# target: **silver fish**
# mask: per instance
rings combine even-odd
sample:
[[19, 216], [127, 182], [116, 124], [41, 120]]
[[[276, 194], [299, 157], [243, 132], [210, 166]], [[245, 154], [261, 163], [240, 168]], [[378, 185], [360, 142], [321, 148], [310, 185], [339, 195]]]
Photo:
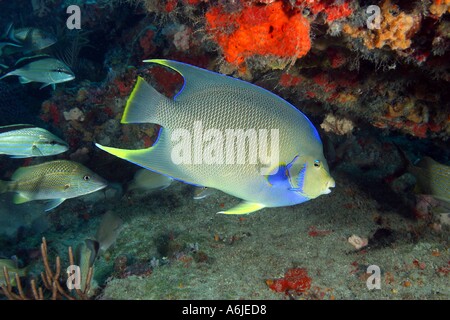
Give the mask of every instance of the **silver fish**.
[[67, 199], [89, 194], [107, 187], [107, 182], [89, 169], [78, 163], [72, 161], [62, 160], [57, 160], [44, 163], [37, 165], [18, 168], [11, 177], [12, 181], [0, 181], [0, 193], [11, 192], [15, 192], [14, 203], [19, 204], [35, 200], [50, 200], [45, 211], [48, 211], [58, 206]]
[[44, 83], [41, 87], [41, 89], [47, 86], [51, 85], [54, 90], [55, 84], [70, 81], [75, 79], [75, 75], [68, 66], [61, 61], [47, 56], [38, 56], [34, 57], [21, 58], [15, 65], [24, 64], [24, 65], [0, 77], [0, 80], [9, 76], [18, 76], [20, 83], [24, 84], [32, 82], [39, 82]]
[[166, 188], [170, 186], [173, 181], [173, 179], [169, 177], [144, 169], [139, 169], [135, 174], [133, 179], [128, 186], [127, 191], [129, 192], [136, 189], [145, 191], [154, 190], [161, 190]]
[[50, 156], [62, 153], [68, 150], [68, 144], [64, 141], [43, 128], [36, 127], [32, 125], [19, 124], [0, 127], [0, 154], [10, 155], [13, 158], [22, 158], [33, 157]]
[[[52, 45], [57, 42], [56, 37], [49, 33], [40, 29], [34, 28], [24, 28], [14, 29], [13, 24], [10, 24], [7, 28], [5, 33], [0, 42], [0, 55], [13, 54], [19, 52], [29, 52], [41, 50], [46, 48]], [[2, 50], [4, 48], [7, 50]], [[9, 46], [9, 48], [5, 47]]]
[[111, 211], [107, 211], [103, 216], [95, 237], [99, 244], [101, 252], [105, 252], [107, 249], [113, 245], [122, 229], [123, 224], [123, 220], [115, 213]]
[[[4, 54], [4, 49], [9, 46], [12, 47], [17, 48], [15, 49], [19, 48], [18, 51], [22, 50], [23, 44], [21, 43], [16, 39], [15, 38], [14, 33], [14, 29], [11, 23], [7, 28], [3, 36], [1, 37], [0, 42], [0, 56]], [[14, 52], [18, 52], [16, 51], [11, 51]]]
[[23, 44], [23, 49], [31, 51], [36, 51], [41, 50], [50, 46], [56, 43], [57, 39], [51, 34], [45, 31], [35, 28], [22, 28], [14, 30], [14, 36], [15, 40]]

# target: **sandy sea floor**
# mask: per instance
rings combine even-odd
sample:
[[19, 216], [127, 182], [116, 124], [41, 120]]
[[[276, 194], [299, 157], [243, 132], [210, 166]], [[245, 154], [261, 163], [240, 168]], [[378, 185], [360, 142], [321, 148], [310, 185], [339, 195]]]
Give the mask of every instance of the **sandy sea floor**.
[[[285, 271], [294, 267], [305, 268], [312, 279], [312, 286], [307, 294], [292, 294], [291, 298], [310, 299], [449, 299], [448, 273], [439, 270], [448, 270], [448, 230], [435, 233], [424, 223], [403, 217], [396, 212], [381, 210], [381, 205], [370, 198], [355, 185], [338, 176], [336, 189], [330, 194], [297, 206], [280, 208], [269, 208], [244, 217], [214, 214], [223, 206], [227, 207], [237, 203], [236, 199], [219, 192], [208, 198], [200, 200], [191, 200], [192, 188], [180, 183], [129, 206], [117, 207], [117, 211], [128, 212], [129, 217], [124, 228], [111, 252], [110, 261], [120, 254], [130, 255], [141, 261], [149, 261], [153, 256], [163, 260], [161, 254], [172, 255], [148, 276], [131, 276], [124, 279], [111, 279], [105, 288], [103, 297], [114, 299], [288, 299], [288, 295], [270, 290], [265, 280], [282, 277]], [[357, 252], [346, 240], [353, 234], [370, 238], [378, 229], [391, 230], [387, 236], [382, 230], [365, 250]], [[366, 281], [370, 274], [366, 274], [368, 265], [378, 265], [381, 270], [381, 290], [367, 290]], [[329, 231], [317, 236], [312, 236], [314, 230]]]
[[[167, 189], [114, 202], [105, 201], [94, 206], [94, 210], [112, 210], [124, 219], [124, 225], [116, 243], [95, 262], [95, 282], [101, 286], [95, 292], [96, 298], [110, 299], [450, 299], [448, 272], [449, 265], [448, 240], [448, 226], [439, 232], [433, 231], [426, 222], [409, 218], [397, 212], [386, 210], [386, 206], [340, 174], [335, 175], [337, 186], [332, 193], [300, 205], [280, 208], [268, 208], [247, 216], [217, 215], [216, 211], [233, 206], [239, 200], [218, 191], [206, 199], [192, 200], [193, 187], [180, 183], [175, 183]], [[96, 233], [101, 214], [85, 220], [79, 218], [79, 205], [83, 201], [75, 198], [49, 214], [34, 214], [41, 225], [46, 219], [59, 220], [66, 230], [57, 232], [50, 228], [34, 236], [34, 240], [21, 239], [38, 244], [42, 235], [46, 237], [53, 252], [65, 259], [67, 246], [73, 246]], [[281, 278], [289, 268], [305, 268], [312, 281], [310, 289], [303, 293], [286, 294], [272, 291], [265, 280]], [[30, 222], [30, 212], [39, 212], [39, 205], [32, 204], [15, 209], [3, 205], [3, 221], [12, 215]], [[381, 271], [381, 289], [370, 290], [366, 287], [368, 265], [378, 265]], [[346, 240], [353, 234], [370, 239], [368, 247], [358, 251]], [[376, 191], [382, 199], [384, 190]]]

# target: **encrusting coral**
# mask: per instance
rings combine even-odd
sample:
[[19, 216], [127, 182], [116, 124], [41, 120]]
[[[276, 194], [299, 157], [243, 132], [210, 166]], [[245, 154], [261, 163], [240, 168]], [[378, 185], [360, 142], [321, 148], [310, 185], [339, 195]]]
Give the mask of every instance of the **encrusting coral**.
[[222, 49], [226, 61], [237, 66], [241, 66], [248, 57], [256, 55], [265, 56], [273, 56], [288, 61], [293, 61], [304, 56], [310, 50], [311, 44], [309, 32], [310, 32], [310, 26], [308, 20], [298, 13], [292, 15], [288, 15], [283, 8], [283, 2], [275, 2], [264, 6], [259, 6], [245, 5], [240, 11], [229, 13], [219, 6], [211, 7], [208, 11], [205, 16], [207, 24], [207, 31]]
[[342, 31], [350, 36], [354, 38], [361, 38], [364, 44], [368, 49], [383, 48], [384, 46], [388, 46], [393, 50], [404, 50], [409, 48], [412, 42], [411, 38], [419, 29], [421, 18], [419, 14], [409, 14], [400, 11], [400, 10], [397, 6], [392, 4], [390, 0], [385, 0], [381, 7], [381, 16], [383, 17], [379, 28], [370, 29], [365, 27], [364, 28], [353, 26], [348, 23], [344, 24]]

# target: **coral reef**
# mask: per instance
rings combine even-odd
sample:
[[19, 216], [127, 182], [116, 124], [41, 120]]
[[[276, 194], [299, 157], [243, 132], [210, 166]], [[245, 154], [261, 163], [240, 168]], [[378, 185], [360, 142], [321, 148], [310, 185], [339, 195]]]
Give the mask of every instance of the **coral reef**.
[[[148, 298], [311, 299], [364, 297], [385, 299], [440, 298], [449, 272], [447, 239], [449, 215], [442, 211], [443, 204], [427, 195], [414, 194], [416, 179], [408, 171], [397, 148], [403, 149], [413, 159], [429, 156], [449, 164], [448, 142], [450, 135], [450, 0], [418, 1], [382, 0], [373, 2], [341, 0], [239, 0], [227, 1], [185, 0], [114, 0], [76, 1], [82, 8], [82, 26], [86, 33], [69, 35], [64, 33], [65, 9], [71, 1], [33, 0], [25, 2], [2, 2], [3, 27], [12, 20], [28, 26], [55, 30], [60, 48], [47, 53], [63, 58], [74, 68], [76, 79], [51, 91], [31, 84], [24, 86], [11, 77], [0, 80], [0, 124], [31, 123], [50, 129], [70, 144], [70, 151], [57, 157], [85, 163], [111, 182], [108, 190], [69, 204], [53, 214], [31, 220], [24, 212], [19, 231], [0, 237], [2, 256], [14, 256], [16, 247], [28, 253], [36, 243], [28, 244], [33, 235], [51, 231], [65, 248], [71, 240], [92, 232], [92, 224], [110, 209], [121, 213], [126, 225], [116, 244], [97, 261], [105, 298]], [[93, 143], [129, 149], [149, 148], [156, 140], [161, 126], [150, 124], [121, 124], [122, 113], [138, 76], [143, 77], [158, 91], [172, 99], [182, 87], [183, 78], [174, 71], [141, 62], [153, 58], [173, 59], [247, 80], [281, 96], [307, 115], [319, 130], [329, 165], [338, 186], [328, 199], [319, 199], [304, 206], [272, 209], [273, 215], [238, 218], [211, 217], [210, 213], [221, 209], [233, 200], [222, 194], [210, 196], [201, 206], [193, 202], [191, 188], [174, 182], [168, 190], [122, 196], [122, 187], [130, 182], [137, 167], [99, 151]], [[47, 255], [41, 289], [36, 285], [3, 288], [8, 298], [73, 298], [72, 294], [60, 292], [62, 277], [50, 267]], [[365, 287], [367, 265], [376, 260], [384, 264], [382, 281], [387, 290], [368, 292]], [[10, 160], [2, 157], [0, 168], [3, 176], [9, 178], [17, 167], [37, 163], [36, 159]], [[368, 5], [379, 6], [381, 18], [379, 27], [369, 28]], [[23, 55], [0, 56], [2, 74]], [[251, 268], [252, 277], [242, 287], [242, 264]], [[0, 211], [14, 212], [16, 206], [2, 204]], [[339, 214], [330, 214], [329, 207], [338, 208]], [[18, 212], [36, 210], [25, 205]], [[50, 26], [48, 17], [60, 17]], [[331, 266], [338, 269], [334, 274], [327, 272]], [[7, 224], [10, 215], [0, 221]], [[315, 214], [304, 215], [304, 210]]]
[[410, 14], [400, 11], [399, 7], [392, 4], [391, 0], [384, 0], [381, 6], [381, 13], [382, 19], [380, 27], [373, 30], [351, 26], [350, 24], [344, 24], [342, 31], [354, 38], [362, 38], [364, 44], [368, 49], [372, 49], [376, 48], [380, 49], [385, 46], [389, 47], [393, 50], [404, 50], [409, 48], [412, 43], [411, 39], [418, 30], [421, 21], [421, 17], [418, 13]]
[[[64, 290], [65, 284], [61, 285], [61, 261], [59, 256], [56, 257], [55, 270], [51, 270], [49, 261], [47, 243], [43, 237], [41, 247], [41, 255], [43, 260], [44, 272], [41, 272], [41, 280], [46, 290], [51, 293], [50, 300], [56, 300], [65, 299], [72, 300], [79, 299], [84, 300], [88, 299], [88, 293], [90, 289], [90, 285], [93, 274], [93, 270], [91, 266], [85, 280], [86, 285], [83, 290], [74, 287], [75, 297], [71, 295], [70, 291]], [[23, 288], [17, 273], [15, 277], [18, 294], [14, 292], [7, 269], [5, 266], [3, 271], [6, 282], [6, 287], [1, 288], [6, 297], [10, 300], [27, 300], [31, 299], [38, 300], [43, 300], [47, 298], [42, 287], [37, 287], [34, 279], [30, 281], [31, 291], [31, 297], [27, 296]], [[68, 248], [70, 265], [75, 265], [71, 247]]]

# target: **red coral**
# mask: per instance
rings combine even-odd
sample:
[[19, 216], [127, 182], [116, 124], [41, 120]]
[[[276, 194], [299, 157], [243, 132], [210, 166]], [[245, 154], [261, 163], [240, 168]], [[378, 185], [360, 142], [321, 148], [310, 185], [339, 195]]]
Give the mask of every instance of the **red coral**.
[[287, 73], [283, 73], [280, 78], [280, 84], [284, 87], [294, 87], [301, 83], [303, 80], [302, 78], [297, 76], [291, 75]]
[[321, 87], [322, 87], [323, 91], [328, 93], [333, 91], [337, 88], [337, 84], [332, 81], [332, 80], [327, 74], [323, 73], [318, 73], [313, 79], [314, 82]]
[[113, 82], [115, 86], [119, 92], [119, 95], [123, 97], [124, 96], [128, 96], [131, 91], [133, 83], [129, 83], [127, 84], [126, 82], [119, 78], [115, 78]]
[[41, 115], [41, 119], [47, 122], [52, 121], [55, 125], [59, 125], [60, 121], [60, 113], [55, 103], [52, 102], [48, 100], [43, 102], [42, 106], [42, 110], [43, 114]]
[[173, 11], [177, 6], [178, 2], [178, 0], [168, 0], [165, 5], [165, 8], [164, 8], [167, 13], [169, 13]]
[[308, 275], [306, 269], [302, 268], [293, 268], [288, 270], [285, 274], [284, 278], [277, 279], [271, 280], [267, 280], [266, 282], [269, 288], [277, 292], [283, 292], [287, 293], [289, 291], [294, 291], [298, 293], [304, 292], [310, 289], [311, 285], [311, 279]]
[[148, 70], [148, 73], [155, 77], [158, 86], [157, 89], [160, 89], [164, 95], [171, 98], [175, 95], [180, 88], [183, 82], [182, 76], [176, 72], [158, 66], [154, 66]]
[[183, 2], [187, 5], [191, 5], [196, 6], [194, 5], [198, 5], [204, 0], [183, 0]]
[[156, 48], [153, 43], [153, 38], [155, 34], [153, 30], [147, 30], [145, 34], [139, 39], [139, 43], [143, 51], [144, 56], [143, 57], [144, 59], [150, 56], [156, 49]]
[[346, 58], [344, 54], [340, 51], [337, 50], [333, 48], [329, 48], [327, 51], [328, 56], [330, 64], [330, 66], [334, 69], [338, 68], [342, 66], [346, 63]]
[[225, 56], [226, 61], [235, 65], [240, 66], [243, 64], [246, 58], [254, 55], [273, 56], [281, 58], [291, 58], [295, 59], [300, 58], [307, 54], [310, 49], [311, 45], [309, 33], [310, 29], [309, 22], [300, 13], [290, 15], [285, 12], [281, 0], [267, 5], [259, 6], [248, 4], [240, 11], [235, 13], [228, 13], [219, 6], [211, 7], [206, 14], [207, 26], [207, 31], [211, 34], [222, 49]]

